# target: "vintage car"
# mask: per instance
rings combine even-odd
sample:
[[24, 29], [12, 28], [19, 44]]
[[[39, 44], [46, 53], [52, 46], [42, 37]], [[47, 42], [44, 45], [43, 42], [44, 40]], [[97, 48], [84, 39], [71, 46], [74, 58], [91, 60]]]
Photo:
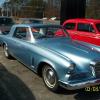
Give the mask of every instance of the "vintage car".
[[[18, 25], [14, 25], [11, 29], [10, 33], [6, 36], [5, 35], [0, 36], [0, 40], [1, 38], [3, 42], [4, 53], [7, 58], [14, 57], [19, 61], [32, 70], [39, 75], [42, 76], [44, 82], [47, 88], [51, 90], [52, 91], [57, 91], [59, 88], [59, 86], [63, 87], [67, 89], [72, 90], [83, 88], [88, 86], [92, 86], [100, 84], [100, 52], [92, 47], [92, 48], [89, 46], [81, 43], [77, 41], [72, 41], [65, 29], [62, 26], [58, 25], [47, 25], [39, 24], [35, 25], [25, 24], [20, 24]], [[64, 34], [64, 35], [58, 36], [54, 34], [59, 33], [57, 32]]]
[[73, 39], [86, 42], [99, 46], [100, 46], [100, 20], [90, 19], [68, 19], [70, 20], [66, 20], [63, 24], [63, 25], [67, 30], [70, 34], [70, 35], [72, 38]]

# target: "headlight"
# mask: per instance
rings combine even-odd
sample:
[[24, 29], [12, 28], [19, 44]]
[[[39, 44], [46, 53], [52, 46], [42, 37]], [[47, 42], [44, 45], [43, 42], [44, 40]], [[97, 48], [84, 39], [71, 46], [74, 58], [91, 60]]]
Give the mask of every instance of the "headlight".
[[69, 71], [71, 71], [75, 69], [75, 64], [71, 63], [69, 67]]
[[93, 61], [89, 63], [91, 64], [89, 65], [95, 66], [96, 64], [97, 63]]

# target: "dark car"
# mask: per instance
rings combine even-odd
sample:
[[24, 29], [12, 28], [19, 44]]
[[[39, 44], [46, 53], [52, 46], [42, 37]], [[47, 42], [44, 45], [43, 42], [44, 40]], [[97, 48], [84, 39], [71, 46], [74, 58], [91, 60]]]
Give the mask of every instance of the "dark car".
[[[13, 18], [5, 16], [0, 16], [0, 35], [7, 35], [9, 32], [13, 24], [14, 26], [15, 22], [14, 22]], [[2, 41], [0, 39], [0, 45], [2, 45]]]
[[10, 30], [13, 24], [14, 24], [14, 20], [10, 17], [2, 16], [0, 18], [0, 33], [3, 34], [7, 34]]

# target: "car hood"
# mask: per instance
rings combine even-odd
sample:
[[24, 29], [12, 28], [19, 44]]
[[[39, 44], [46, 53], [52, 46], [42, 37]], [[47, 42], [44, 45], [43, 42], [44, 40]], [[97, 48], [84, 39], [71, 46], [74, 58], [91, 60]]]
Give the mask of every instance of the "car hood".
[[97, 58], [100, 58], [100, 53], [98, 53], [98, 51], [92, 49], [94, 48], [91, 48], [81, 43], [74, 41], [70, 40], [72, 39], [62, 38], [54, 38], [50, 39], [50, 38], [48, 39], [44, 39], [37, 42], [37, 44], [43, 47], [51, 50], [56, 52], [57, 53], [58, 53], [70, 59], [75, 62], [76, 62], [77, 59], [78, 62], [82, 60], [82, 61], [86, 60], [84, 61], [89, 60], [93, 60]]

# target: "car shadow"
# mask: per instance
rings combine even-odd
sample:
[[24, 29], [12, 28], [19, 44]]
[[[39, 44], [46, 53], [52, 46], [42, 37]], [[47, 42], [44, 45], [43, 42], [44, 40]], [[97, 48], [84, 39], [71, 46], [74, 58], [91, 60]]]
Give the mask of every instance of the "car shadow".
[[73, 95], [74, 99], [77, 100], [99, 100], [100, 98], [100, 91], [96, 92], [97, 91], [88, 92], [90, 91], [85, 91], [85, 89], [73, 90], [68, 90], [61, 88], [60, 89], [57, 93], [57, 94], [68, 95]]
[[89, 92], [90, 91], [87, 92], [83, 90], [82, 92], [82, 90], [80, 91], [76, 94], [74, 96], [75, 100], [100, 100], [100, 92], [93, 91]]
[[78, 90], [68, 90], [61, 87], [60, 87], [58, 91], [57, 90], [56, 94], [69, 95], [75, 94], [77, 91]]
[[5, 67], [5, 66], [0, 63], [0, 100], [35, 100], [35, 98], [33, 94], [30, 90], [24, 83], [25, 82], [23, 82], [16, 76], [8, 71]]

